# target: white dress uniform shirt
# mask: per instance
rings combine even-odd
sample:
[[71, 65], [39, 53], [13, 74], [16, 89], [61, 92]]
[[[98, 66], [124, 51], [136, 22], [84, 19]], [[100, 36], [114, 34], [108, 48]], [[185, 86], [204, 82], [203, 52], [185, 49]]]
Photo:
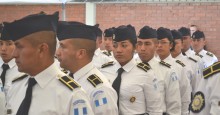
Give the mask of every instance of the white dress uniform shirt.
[[[217, 70], [219, 72], [212, 75], [211, 75], [207, 78], [202, 78], [198, 87], [196, 94], [194, 96], [194, 101], [192, 103], [190, 115], [220, 115], [220, 91], [219, 93], [220, 85], [220, 64], [218, 61], [218, 65]], [[193, 108], [193, 109], [197, 111], [197, 113], [192, 111], [192, 106]], [[213, 64], [216, 65], [217, 65], [217, 64]]]
[[213, 53], [209, 52], [207, 52], [207, 51], [203, 49], [204, 50], [201, 50], [198, 54], [202, 55], [203, 56], [202, 59], [205, 63], [205, 67], [206, 66], [205, 68], [209, 66], [210, 66], [219, 60], [217, 58]]
[[189, 111], [188, 110], [191, 99], [191, 91], [189, 79], [188, 80], [189, 73], [187, 73], [186, 69], [176, 62], [176, 59], [172, 58], [172, 57], [170, 54], [168, 57], [163, 60], [164, 61], [172, 65], [173, 68], [177, 74], [177, 75], [179, 79], [180, 90], [181, 100], [181, 115], [188, 115]]
[[203, 76], [203, 73], [202, 72], [205, 67], [207, 67], [205, 63], [202, 59], [202, 58], [197, 55], [195, 55], [195, 52], [193, 50], [189, 49], [185, 52], [185, 53], [187, 57], [191, 57], [196, 60], [199, 65], [200, 71], [201, 72], [201, 76], [196, 78], [196, 82], [197, 82], [195, 85], [194, 89], [196, 89], [197, 88], [199, 83]]
[[[121, 82], [119, 98], [119, 114], [122, 115], [130, 115], [147, 113], [150, 115], [160, 115], [162, 114], [162, 110], [161, 106], [162, 102], [159, 90], [157, 84], [157, 80], [152, 70], [148, 70], [147, 72], [137, 66], [137, 63], [134, 58], [133, 59], [129, 61], [126, 65], [123, 66], [124, 71], [121, 76]], [[113, 83], [116, 78], [118, 74], [118, 69], [122, 66], [117, 62], [115, 62], [114, 65], [106, 67], [101, 69], [101, 72], [109, 79], [110, 83]]]
[[[9, 65], [9, 69], [6, 71], [5, 78], [5, 82], [4, 91], [7, 98], [7, 93], [11, 85], [13, 80], [25, 74], [20, 72], [19, 73], [18, 68], [15, 62], [15, 59], [10, 60], [7, 64]], [[5, 63], [2, 61], [4, 60], [0, 59], [0, 74], [1, 74], [3, 70], [1, 66]]]
[[1, 78], [0, 81], [0, 115], [6, 115], [6, 114], [5, 103], [6, 105], [5, 95], [3, 91], [3, 85], [1, 81]]
[[198, 83], [199, 81], [197, 79], [202, 77], [202, 71], [200, 69], [199, 63], [196, 63], [198, 62], [194, 59], [193, 58], [182, 55], [182, 53], [180, 53], [175, 59], [179, 60], [185, 64], [185, 68], [187, 69], [188, 73], [190, 73], [190, 76], [188, 76], [190, 81], [191, 88], [192, 94], [194, 94], [197, 87], [199, 83]]
[[[60, 77], [65, 76], [65, 74], [59, 70], [59, 69], [54, 62], [53, 64], [46, 69], [35, 76], [33, 76], [37, 82], [35, 86], [33, 86], [32, 96], [32, 100], [29, 111], [29, 115], [83, 115], [87, 113], [89, 115], [94, 115], [92, 109], [90, 105], [88, 96], [87, 95], [84, 90], [80, 87], [76, 88], [72, 90], [66, 85], [60, 81]], [[9, 89], [9, 101], [7, 104], [6, 108], [11, 110], [12, 111], [11, 115], [16, 115], [17, 111], [23, 100], [25, 96], [27, 87], [28, 85], [28, 80], [30, 76], [27, 77], [22, 79], [23, 80], [16, 81], [12, 84], [11, 89], [10, 91]]]
[[[88, 94], [90, 98], [90, 102], [95, 115], [107, 115], [105, 114], [114, 115], [118, 115], [117, 98], [117, 94], [115, 90], [113, 89], [111, 85], [107, 79], [98, 69], [94, 67], [94, 66], [91, 61], [90, 63], [85, 66], [76, 72], [74, 74], [74, 79], [81, 84], [81, 85], [85, 90]], [[90, 83], [88, 79], [89, 79], [91, 75], [94, 75], [98, 77], [92, 80], [100, 82], [100, 84], [95, 84], [95, 82]]]
[[161, 94], [163, 102], [162, 109], [163, 107], [163, 111], [170, 115], [180, 115], [181, 113], [181, 100], [180, 93], [179, 84], [176, 73], [174, 71], [170, 66], [170, 68], [166, 66], [161, 64], [159, 60], [154, 57], [148, 62], [152, 69], [156, 75], [158, 79], [159, 87]]
[[100, 69], [102, 65], [108, 62], [113, 61], [113, 58], [111, 58], [104, 54], [103, 53], [100, 49], [99, 47], [97, 50], [96, 48], [96, 50], [93, 57], [92, 62], [96, 68]]

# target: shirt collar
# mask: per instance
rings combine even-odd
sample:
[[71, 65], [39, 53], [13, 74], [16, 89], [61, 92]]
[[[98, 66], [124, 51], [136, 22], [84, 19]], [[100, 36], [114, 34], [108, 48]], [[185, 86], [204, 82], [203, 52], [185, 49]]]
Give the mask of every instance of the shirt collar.
[[163, 61], [168, 62], [169, 62], [169, 60], [173, 59], [171, 55], [171, 53], [168, 57], [163, 60]]
[[[134, 58], [132, 58], [129, 62], [122, 67], [123, 69], [127, 72], [131, 71], [131, 69], [135, 66], [136, 66], [137, 63], [136, 62]], [[116, 73], [118, 69], [121, 68], [121, 66], [117, 61], [116, 66], [116, 70], [117, 68]]]
[[160, 62], [159, 61], [156, 57], [153, 57], [148, 63], [151, 67], [156, 63]]
[[206, 52], [203, 48], [198, 54], [202, 55], [203, 57], [206, 53]]
[[101, 51], [99, 47], [98, 49], [96, 49], [94, 54], [97, 56], [101, 53]]
[[57, 77], [57, 72], [59, 72], [60, 71], [58, 67], [57, 67], [55, 63], [52, 64], [47, 68], [35, 76], [33, 76], [41, 88], [43, 88], [54, 78], [55, 78], [56, 75]]
[[[10, 68], [12, 68], [16, 65], [15, 60], [14, 58], [7, 63], [5, 64], [8, 64]], [[1, 57], [0, 61], [0, 65], [1, 67], [4, 63], [4, 62]]]
[[82, 76], [85, 76], [88, 72], [94, 68], [94, 64], [93, 66], [92, 62], [89, 63], [80, 69], [76, 72], [74, 74], [74, 78], [77, 82]]
[[185, 56], [181, 53], [174, 59], [180, 59]]

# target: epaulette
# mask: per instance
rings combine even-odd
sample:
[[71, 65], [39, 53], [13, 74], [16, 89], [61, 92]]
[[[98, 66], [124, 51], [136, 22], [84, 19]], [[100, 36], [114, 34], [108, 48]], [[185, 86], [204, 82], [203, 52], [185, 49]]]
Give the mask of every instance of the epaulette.
[[220, 72], [220, 62], [217, 62], [215, 63], [211, 66], [210, 66], [207, 68], [203, 70], [203, 74], [205, 80], [206, 79], [208, 78], [216, 73]]
[[112, 55], [108, 52], [105, 51], [102, 53], [108, 56], [110, 56]]
[[179, 60], [177, 60], [175, 61], [183, 67], [186, 65]]
[[197, 53], [194, 55], [200, 56], [198, 57], [203, 58], [203, 56]]
[[188, 57], [188, 58], [196, 63], [197, 63], [197, 60], [193, 59], [192, 57]]
[[147, 72], [147, 71], [151, 69], [152, 68], [148, 65], [142, 62], [140, 63], [138, 63], [137, 66], [138, 67], [142, 69]]
[[113, 61], [106, 63], [101, 66], [101, 68], [104, 68], [110, 66], [114, 64], [114, 61]]
[[22, 79], [27, 77], [29, 75], [25, 74], [21, 76], [17, 78], [16, 77], [13, 81], [12, 79], [12, 83], [13, 83], [17, 81], [22, 80]]
[[170, 64], [163, 61], [160, 61], [160, 65], [161, 64], [169, 68], [172, 66]]
[[211, 57], [213, 57], [213, 54], [209, 52], [206, 53], [206, 54]]
[[77, 88], [81, 87], [79, 84], [74, 81], [71, 77], [67, 76], [61, 76], [63, 77], [59, 77], [59, 80], [71, 90], [73, 90]]
[[95, 74], [94, 74], [90, 76], [86, 79], [95, 87], [100, 84], [104, 82]]

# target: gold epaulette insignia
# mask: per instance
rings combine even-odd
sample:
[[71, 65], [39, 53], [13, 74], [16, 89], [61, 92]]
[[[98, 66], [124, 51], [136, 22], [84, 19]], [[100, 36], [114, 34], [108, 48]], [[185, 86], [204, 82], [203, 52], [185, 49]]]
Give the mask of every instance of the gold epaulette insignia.
[[140, 63], [138, 63], [137, 66], [138, 67], [142, 69], [147, 72], [147, 71], [151, 69], [152, 68], [148, 65], [142, 62]]
[[111, 56], [111, 53], [110, 53], [106, 51], [105, 51], [102, 53], [108, 56]]
[[104, 82], [95, 74], [94, 74], [90, 76], [86, 79], [95, 87], [100, 84]]
[[169, 68], [172, 66], [170, 64], [163, 61], [160, 61], [160, 65], [161, 64]]
[[217, 62], [207, 68], [203, 70], [203, 74], [205, 80], [206, 79], [213, 75], [214, 74], [220, 72], [220, 61], [218, 62]]
[[193, 101], [190, 107], [191, 111], [194, 113], [199, 113], [205, 106], [205, 98], [203, 93], [199, 91], [200, 92], [196, 92], [196, 95], [195, 93]]
[[183, 67], [186, 65], [179, 60], [177, 60], [175, 61]]
[[63, 77], [59, 77], [59, 80], [71, 90], [73, 90], [77, 88], [81, 87], [79, 84], [74, 81], [71, 77], [67, 76], [61, 76]]
[[101, 66], [101, 68], [104, 68], [110, 66], [114, 64], [114, 61], [113, 61], [106, 63]]
[[17, 81], [22, 80], [22, 79], [27, 77], [29, 75], [25, 74], [21, 76], [17, 78], [16, 77], [13, 81], [12, 79], [12, 83], [13, 83]]
[[203, 56], [197, 53], [194, 55], [200, 56], [198, 57], [203, 58]]
[[197, 61], [191, 57], [188, 57], [188, 58], [196, 63], [197, 63]]
[[206, 54], [211, 57], [213, 57], [213, 54], [209, 52], [206, 53]]

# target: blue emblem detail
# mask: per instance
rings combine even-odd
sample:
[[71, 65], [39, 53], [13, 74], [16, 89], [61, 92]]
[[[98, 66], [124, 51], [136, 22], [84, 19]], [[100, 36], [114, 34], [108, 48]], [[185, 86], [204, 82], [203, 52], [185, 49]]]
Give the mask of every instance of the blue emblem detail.
[[102, 105], [104, 105], [108, 103], [107, 100], [107, 98], [105, 97], [99, 100], [95, 100], [95, 106], [98, 107]]
[[80, 100], [76, 100], [73, 104], [74, 106], [80, 103], [85, 103], [85, 101], [81, 99]]
[[87, 112], [87, 108], [85, 107], [83, 107], [83, 115], [89, 114]]
[[100, 90], [96, 92], [93, 94], [93, 98], [94, 97], [98, 94], [102, 93], [104, 92]]
[[78, 108], [76, 109], [74, 109], [74, 115], [79, 115], [79, 113]]

